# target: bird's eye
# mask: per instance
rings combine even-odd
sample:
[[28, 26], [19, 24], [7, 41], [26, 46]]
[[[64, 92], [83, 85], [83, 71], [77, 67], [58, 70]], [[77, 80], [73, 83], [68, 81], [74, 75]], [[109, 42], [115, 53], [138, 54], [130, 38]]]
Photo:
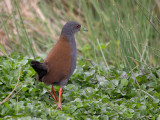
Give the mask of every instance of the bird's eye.
[[80, 28], [80, 25], [77, 25], [76, 28]]

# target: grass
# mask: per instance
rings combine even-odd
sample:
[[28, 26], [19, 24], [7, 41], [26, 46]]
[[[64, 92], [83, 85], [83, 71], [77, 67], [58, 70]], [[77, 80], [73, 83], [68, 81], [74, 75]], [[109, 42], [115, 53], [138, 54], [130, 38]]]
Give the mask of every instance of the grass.
[[[87, 27], [89, 31], [88, 33], [80, 33], [76, 36], [78, 47], [79, 53], [89, 59], [100, 61], [105, 59], [108, 63], [119, 67], [120, 63], [126, 65], [126, 68], [130, 68], [126, 61], [128, 61], [132, 68], [136, 66], [143, 66], [148, 65], [155, 66], [159, 66], [159, 48], [158, 48], [160, 44], [159, 40], [160, 36], [159, 26], [160, 22], [159, 17], [159, 12], [160, 10], [158, 1], [151, 0], [137, 1], [139, 0], [121, 1], [109, 0], [105, 1], [91, 0], [87, 1], [87, 2], [83, 0], [76, 3], [73, 1], [44, 1], [40, 0], [39, 2], [20, 1], [16, 0], [7, 2], [1, 0], [2, 8], [5, 12], [1, 12], [1, 30], [3, 33], [2, 39], [7, 42], [1, 44], [1, 50], [3, 53], [22, 52], [25, 54], [35, 56], [44, 53], [48, 52], [52, 46], [57, 40], [61, 30], [62, 26], [66, 21], [73, 20], [80, 22], [82, 25]], [[99, 40], [99, 46], [97, 40]]]
[[[77, 68], [69, 81], [69, 83], [64, 87], [64, 91], [62, 97], [62, 110], [56, 110], [57, 105], [53, 103], [53, 100], [48, 91], [51, 87], [46, 85], [41, 82], [36, 81], [35, 71], [30, 67], [30, 61], [34, 58], [30, 58], [23, 55], [17, 54], [12, 54], [12, 60], [8, 58], [4, 57], [0, 58], [1, 63], [0, 68], [1, 79], [0, 84], [1, 89], [0, 94], [0, 119], [7, 119], [11, 120], [18, 119], [56, 119], [61, 120], [72, 119], [70, 120], [78, 119], [82, 120], [89, 119], [99, 120], [116, 119], [116, 120], [120, 119], [124, 120], [129, 119], [151, 119], [155, 120], [160, 118], [160, 75], [160, 68], [151, 68], [135, 69], [131, 72], [126, 71], [124, 66], [118, 69], [113, 66], [109, 66], [110, 72], [103, 62], [99, 64], [94, 63], [87, 60], [82, 57], [78, 57], [80, 58], [77, 63]], [[58, 93], [59, 86], [55, 86], [56, 92]], [[41, 60], [43, 59], [38, 57], [37, 60]]]

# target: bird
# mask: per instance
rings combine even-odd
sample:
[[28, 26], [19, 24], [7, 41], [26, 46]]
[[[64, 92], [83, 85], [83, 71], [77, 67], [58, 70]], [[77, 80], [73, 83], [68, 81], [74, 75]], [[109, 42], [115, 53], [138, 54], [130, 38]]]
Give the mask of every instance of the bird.
[[[69, 79], [73, 73], [76, 67], [77, 55], [77, 50], [75, 38], [75, 33], [77, 33], [79, 31], [88, 31], [88, 29], [82, 26], [77, 22], [73, 21], [68, 21], [63, 27], [59, 38], [57, 42], [53, 48], [51, 50], [45, 59], [42, 63], [38, 61], [32, 60], [31, 62], [31, 66], [37, 73], [37, 80], [46, 84], [52, 85], [51, 90], [52, 90], [52, 94], [50, 91], [49, 92], [54, 100], [57, 101], [58, 101], [58, 105], [56, 109], [61, 109], [62, 111], [61, 102], [61, 98], [63, 90], [63, 88], [67, 83]], [[59, 98], [57, 97], [55, 92], [54, 85], [56, 85], [60, 86], [59, 91]]]

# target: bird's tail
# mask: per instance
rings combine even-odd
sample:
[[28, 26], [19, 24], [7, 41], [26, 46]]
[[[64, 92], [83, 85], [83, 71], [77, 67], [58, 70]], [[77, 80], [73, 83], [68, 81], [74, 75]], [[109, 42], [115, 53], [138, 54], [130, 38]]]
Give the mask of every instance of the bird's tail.
[[38, 61], [31, 61], [31, 65], [32, 67], [38, 74], [39, 81], [42, 81], [42, 78], [46, 75], [48, 71], [47, 67], [45, 63], [41, 63]]

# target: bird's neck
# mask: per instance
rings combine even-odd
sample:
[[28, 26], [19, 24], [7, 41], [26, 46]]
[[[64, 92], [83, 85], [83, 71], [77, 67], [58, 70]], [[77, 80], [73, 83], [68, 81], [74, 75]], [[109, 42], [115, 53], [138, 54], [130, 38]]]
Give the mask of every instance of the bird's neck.
[[76, 43], [74, 35], [73, 36], [69, 36], [62, 34], [61, 33], [59, 40], [59, 42], [66, 42], [70, 44], [72, 48], [72, 52], [73, 50], [75, 53], [74, 54], [76, 55], [76, 51], [77, 51], [76, 47]]
[[61, 40], [62, 40], [70, 42], [70, 43], [75, 42], [75, 38], [73, 33], [73, 35], [62, 33], [61, 32], [60, 39]]

